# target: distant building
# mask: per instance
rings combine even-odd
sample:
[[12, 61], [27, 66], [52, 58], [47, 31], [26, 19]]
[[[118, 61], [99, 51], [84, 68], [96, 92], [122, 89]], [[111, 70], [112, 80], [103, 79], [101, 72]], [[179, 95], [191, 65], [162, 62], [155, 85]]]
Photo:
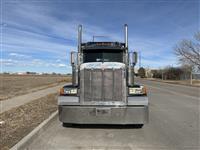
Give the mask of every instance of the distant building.
[[153, 78], [153, 74], [151, 69], [149, 68], [145, 68], [145, 76], [148, 78]]
[[36, 75], [38, 73], [34, 72], [30, 72], [29, 71], [25, 72], [18, 72], [14, 74], [21, 75]]
[[138, 68], [134, 68], [134, 73], [137, 74], [138, 74]]
[[26, 72], [26, 74], [31, 75], [36, 75], [38, 73], [34, 72]]
[[18, 72], [15, 74], [20, 75], [26, 75], [26, 72]]

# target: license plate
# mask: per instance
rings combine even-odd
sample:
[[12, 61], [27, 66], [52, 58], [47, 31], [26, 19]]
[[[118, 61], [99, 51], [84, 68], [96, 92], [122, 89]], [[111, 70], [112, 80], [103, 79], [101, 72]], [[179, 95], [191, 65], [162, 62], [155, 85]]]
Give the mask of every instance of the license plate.
[[111, 109], [109, 108], [96, 108], [96, 116], [110, 116], [111, 113]]

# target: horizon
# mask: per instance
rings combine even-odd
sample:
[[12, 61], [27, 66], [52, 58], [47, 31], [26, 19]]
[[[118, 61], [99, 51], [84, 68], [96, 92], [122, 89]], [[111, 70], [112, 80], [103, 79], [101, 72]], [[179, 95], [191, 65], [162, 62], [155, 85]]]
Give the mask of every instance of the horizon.
[[[175, 2], [171, 1], [153, 1], [147, 2], [146, 0], [138, 1], [118, 1], [114, 2], [110, 1], [88, 1], [84, 2], [78, 1], [65, 1], [61, 0], [57, 2], [50, 1], [34, 1], [24, 2], [9, 0], [1, 2], [1, 50], [1, 72], [42, 72], [71, 73], [71, 68], [69, 58], [69, 54], [71, 50], [77, 50], [77, 25], [83, 24], [83, 42], [91, 40], [93, 35], [108, 35], [107, 40], [123, 42], [123, 26], [126, 22], [129, 27], [129, 51], [135, 50], [142, 54], [142, 67], [147, 68], [162, 68], [168, 66], [179, 66], [178, 61], [173, 51], [173, 47], [183, 39], [192, 39], [194, 34], [199, 30], [199, 1], [195, 0], [185, 1], [179, 0]], [[136, 64], [138, 68], [139, 63]]]

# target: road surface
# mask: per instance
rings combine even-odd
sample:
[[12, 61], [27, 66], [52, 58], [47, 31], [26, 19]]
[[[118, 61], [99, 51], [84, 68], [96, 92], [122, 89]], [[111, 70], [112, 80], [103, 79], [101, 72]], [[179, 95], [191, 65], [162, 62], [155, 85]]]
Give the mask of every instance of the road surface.
[[148, 89], [150, 105], [150, 117], [149, 124], [145, 125], [142, 129], [138, 129], [130, 127], [122, 127], [94, 126], [86, 128], [81, 126], [75, 127], [62, 127], [62, 125], [57, 118], [49, 124], [49, 126], [35, 139], [28, 145], [27, 149], [59, 149], [98, 150], [112, 149], [113, 150], [128, 150], [132, 149], [141, 150], [143, 149], [152, 150], [164, 149], [169, 150], [175, 149], [186, 150], [200, 150], [199, 133], [200, 135], [199, 116], [200, 93], [199, 88], [180, 85], [176, 85], [144, 80], [138, 81], [139, 82], [146, 85]]

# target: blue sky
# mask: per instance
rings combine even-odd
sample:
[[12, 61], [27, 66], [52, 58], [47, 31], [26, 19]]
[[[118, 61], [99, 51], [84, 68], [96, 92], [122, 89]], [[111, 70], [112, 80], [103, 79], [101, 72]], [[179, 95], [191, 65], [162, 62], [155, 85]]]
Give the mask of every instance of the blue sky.
[[178, 64], [176, 57], [173, 52], [173, 48], [177, 42], [183, 39], [191, 39], [194, 33], [199, 30], [199, 10], [200, 6], [198, 0], [174, 0], [155, 0], [151, 1], [144, 0], [108, 1], [104, 0], [84, 1], [60, 0], [56, 1], [50, 0], [31, 0], [27, 1], [21, 0], [1, 0], [1, 49], [2, 55], [1, 59], [2, 71], [16, 72], [25, 71], [48, 72], [57, 72], [64, 73], [71, 72], [71, 68], [69, 62], [69, 54], [71, 50], [77, 50], [77, 28], [78, 24], [83, 24], [83, 41], [91, 40], [93, 35], [106, 35], [110, 36], [105, 40], [119, 41], [123, 41], [123, 24], [127, 23], [129, 27], [129, 50], [135, 50], [142, 52], [142, 67], [158, 68], [170, 65], [177, 66]]

